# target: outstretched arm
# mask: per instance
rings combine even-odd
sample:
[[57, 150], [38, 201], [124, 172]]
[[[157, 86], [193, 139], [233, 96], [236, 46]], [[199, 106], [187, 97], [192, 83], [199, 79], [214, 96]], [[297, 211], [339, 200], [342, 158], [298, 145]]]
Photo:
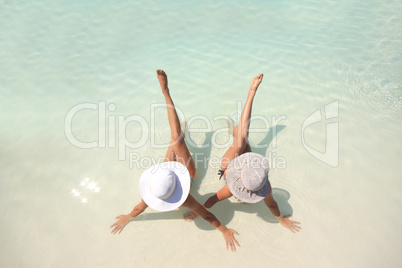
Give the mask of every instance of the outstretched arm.
[[253, 102], [257, 89], [262, 81], [263, 75], [262, 73], [254, 77], [250, 85], [247, 98], [244, 106], [242, 111], [238, 126], [233, 129], [234, 140], [232, 144], [228, 149], [222, 158], [221, 163], [221, 169], [226, 169], [230, 162], [237, 157], [243, 153], [251, 150], [247, 143], [252, 107]]
[[299, 226], [300, 222], [290, 220], [291, 215], [287, 216], [282, 216], [281, 214], [278, 206], [272, 195], [272, 189], [269, 194], [264, 198], [264, 201], [267, 206], [270, 210], [273, 215], [274, 215], [281, 225], [288, 229], [294, 233], [300, 231], [301, 227]]
[[141, 202], [134, 207], [130, 214], [117, 216], [116, 219], [119, 219], [114, 224], [109, 227], [112, 228], [113, 228], [111, 232], [112, 234], [116, 234], [118, 232], [119, 235], [121, 232], [128, 223], [134, 218], [140, 214], [148, 207], [145, 202], [141, 199]]
[[188, 208], [210, 223], [213, 226], [221, 232], [225, 240], [226, 246], [227, 249], [231, 249], [232, 251], [236, 251], [235, 243], [236, 244], [240, 247], [240, 245], [236, 239], [235, 240], [234, 234], [240, 235], [236, 231], [232, 229], [228, 229], [227, 227], [220, 223], [218, 219], [215, 216], [215, 215], [210, 212], [203, 206], [195, 200], [195, 198], [190, 194], [185, 202], [184, 202], [183, 206]]
[[226, 199], [231, 197], [232, 195], [229, 188], [227, 184], [219, 190], [216, 194], [212, 196], [205, 202], [204, 207], [208, 209], [209, 209], [218, 202], [219, 202]]
[[[212, 196], [204, 203], [204, 207], [205, 209], [209, 209], [218, 202], [219, 202], [228, 198], [232, 196], [232, 195], [227, 184], [222, 188], [217, 192], [217, 193]], [[192, 221], [199, 217], [200, 216], [196, 213], [192, 211], [192, 212], [187, 213], [183, 216], [186, 221]]]

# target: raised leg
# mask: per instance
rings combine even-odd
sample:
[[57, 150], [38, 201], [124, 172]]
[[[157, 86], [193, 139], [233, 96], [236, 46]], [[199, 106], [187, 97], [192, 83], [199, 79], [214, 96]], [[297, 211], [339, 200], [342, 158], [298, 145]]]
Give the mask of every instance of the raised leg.
[[166, 154], [165, 161], [177, 161], [181, 163], [186, 166], [189, 172], [191, 177], [194, 179], [196, 171], [196, 168], [193, 160], [184, 140], [184, 134], [181, 129], [181, 125], [175, 109], [175, 107], [169, 91], [167, 77], [166, 73], [162, 70], [158, 69], [156, 72], [166, 103], [169, 124], [171, 131], [171, 141], [168, 149]]
[[[240, 154], [240, 155], [244, 153], [250, 152], [252, 151], [250, 145], [248, 141], [248, 137], [246, 140], [246, 144], [243, 151]], [[235, 132], [236, 134], [238, 130], [238, 125], [232, 128], [229, 127], [229, 131], [231, 135], [235, 136]]]
[[[240, 120], [239, 125], [234, 127], [233, 129], [229, 128], [229, 130], [234, 137], [234, 141], [225, 154], [222, 159], [221, 164], [222, 169], [226, 169], [227, 165], [236, 157], [246, 152], [251, 152], [251, 148], [247, 141], [249, 127], [251, 114], [252, 103], [257, 89], [260, 83], [262, 82], [263, 74], [258, 74], [252, 81], [249, 90], [248, 95], [245, 106], [244, 106]], [[216, 193], [212, 196], [204, 203], [204, 207], [208, 209], [212, 207], [216, 203], [231, 197], [232, 195], [229, 188], [227, 184]], [[189, 212], [183, 216], [186, 221], [192, 221], [199, 217], [199, 215], [193, 212]]]
[[250, 121], [252, 106], [253, 101], [258, 87], [262, 81], [263, 74], [259, 74], [255, 77], [254, 77], [250, 85], [247, 98], [241, 115], [239, 125], [233, 129], [234, 141], [228, 149], [224, 155], [221, 162], [221, 168], [225, 170], [231, 160], [232, 160], [243, 153], [251, 151], [251, 149], [247, 141]]

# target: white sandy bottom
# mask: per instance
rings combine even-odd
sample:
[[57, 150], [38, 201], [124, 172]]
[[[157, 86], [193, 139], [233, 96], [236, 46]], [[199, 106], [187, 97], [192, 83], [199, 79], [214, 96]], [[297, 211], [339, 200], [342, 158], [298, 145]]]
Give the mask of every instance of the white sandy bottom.
[[[6, 30], [0, 33], [1, 138], [0, 163], [0, 267], [249, 267], [396, 267], [402, 262], [400, 222], [402, 218], [399, 207], [402, 200], [400, 176], [401, 134], [401, 78], [399, 74], [401, 32], [400, 3], [396, 1], [373, 3], [342, 1], [338, 3], [317, 1], [301, 3], [254, 3], [233, 5], [218, 3], [210, 6], [141, 4], [56, 5], [48, 3], [16, 6], [1, 2], [0, 22]], [[110, 235], [110, 227], [117, 215], [129, 212], [139, 200], [138, 179], [144, 168], [130, 168], [129, 153], [135, 153], [143, 157], [164, 157], [165, 149], [152, 148], [150, 139], [140, 149], [126, 149], [126, 160], [118, 161], [118, 147], [95, 149], [78, 149], [68, 141], [64, 132], [65, 117], [70, 108], [80, 103], [113, 103], [118, 108], [105, 114], [118, 120], [118, 116], [141, 115], [149, 124], [151, 103], [164, 103], [153, 71], [163, 67], [168, 74], [173, 100], [187, 120], [196, 115], [206, 116], [211, 122], [211, 130], [217, 130], [226, 124], [213, 118], [218, 115], [229, 115], [237, 110], [237, 101], [244, 101], [248, 85], [255, 74], [263, 72], [265, 76], [253, 106], [253, 115], [263, 115], [271, 124], [273, 117], [285, 116], [274, 141], [264, 132], [249, 135], [253, 144], [268, 140], [269, 148], [256, 150], [273, 160], [270, 176], [274, 196], [284, 214], [294, 213], [293, 219], [301, 222], [302, 232], [294, 234], [280, 226], [262, 202], [256, 205], [240, 204], [231, 199], [218, 204], [211, 210], [223, 223], [239, 232], [238, 240], [241, 246], [236, 253], [226, 251], [222, 235], [200, 219], [190, 224], [182, 219], [185, 209], [164, 213], [148, 210], [128, 225], [121, 235]], [[302, 123], [313, 113], [334, 101], [339, 101], [339, 117], [309, 126], [304, 132], [306, 145], [323, 153], [325, 146], [326, 123], [339, 123], [339, 165], [331, 167], [310, 155], [302, 144]], [[205, 167], [199, 161], [196, 180], [191, 193], [202, 203], [225, 184], [218, 179], [216, 166]], [[78, 139], [88, 142], [98, 140], [98, 112], [88, 109], [74, 117], [73, 131]], [[165, 109], [158, 109], [155, 115], [155, 140], [157, 144], [170, 141]], [[216, 135], [192, 132], [187, 136], [199, 146], [212, 138], [221, 143], [228, 141], [227, 133]], [[219, 159], [227, 148], [189, 148], [201, 158]], [[139, 140], [143, 132], [136, 123], [127, 127], [127, 138], [132, 141]], [[97, 185], [99, 192], [80, 186], [85, 177]], [[254, 121], [251, 128], [261, 127], [262, 121]], [[193, 126], [204, 126], [198, 120]], [[205, 21], [205, 14], [209, 14], [210, 21]], [[71, 192], [80, 192], [80, 198]]]

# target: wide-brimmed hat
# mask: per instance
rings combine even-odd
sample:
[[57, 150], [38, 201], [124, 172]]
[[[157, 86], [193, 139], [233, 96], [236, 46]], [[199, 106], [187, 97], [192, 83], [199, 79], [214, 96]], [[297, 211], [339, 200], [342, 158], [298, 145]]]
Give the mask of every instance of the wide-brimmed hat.
[[141, 197], [148, 206], [159, 211], [167, 211], [175, 209], [181, 206], [187, 198], [190, 190], [190, 176], [186, 167], [181, 163], [174, 161], [165, 162], [152, 166], [144, 171], [141, 176], [139, 182], [139, 188]]
[[249, 203], [257, 203], [266, 197], [270, 190], [268, 179], [269, 165], [268, 159], [259, 154], [250, 152], [241, 155], [232, 160], [227, 167], [226, 178], [227, 183], [232, 194], [241, 201]]

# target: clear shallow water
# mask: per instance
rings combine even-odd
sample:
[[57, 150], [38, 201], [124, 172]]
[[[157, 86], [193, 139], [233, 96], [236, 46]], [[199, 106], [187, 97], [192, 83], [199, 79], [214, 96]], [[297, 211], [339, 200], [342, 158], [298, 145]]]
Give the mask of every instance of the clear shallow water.
[[[265, 267], [264, 259], [275, 267], [377, 267], [381, 264], [394, 267], [401, 262], [399, 222], [401, 218], [398, 206], [402, 199], [400, 192], [401, 116], [401, 4], [397, 1], [317, 1], [181, 2], [116, 3], [112, 1], [96, 1], [91, 3], [42, 1], [34, 3], [2, 1], [0, 5], [0, 82], [1, 99], [0, 202], [1, 228], [0, 263], [6, 267], [152, 267], [186, 266], [189, 262], [196, 267], [231, 265], [238, 268], [253, 262], [256, 267]], [[66, 116], [71, 107], [84, 102], [114, 104], [117, 110], [105, 112], [112, 117], [138, 115], [151, 122], [150, 104], [163, 102], [154, 71], [161, 67], [167, 72], [173, 99], [187, 120], [196, 115], [204, 115], [212, 121], [212, 129], [217, 130], [226, 124], [222, 121], [213, 121], [214, 116], [236, 112], [238, 101], [244, 101], [251, 78], [261, 71], [265, 76], [253, 106], [253, 114], [265, 116], [272, 124], [272, 116], [284, 116], [274, 144], [264, 132], [250, 136], [252, 142], [270, 141], [268, 150], [259, 150], [277, 162], [270, 174], [275, 196], [283, 213], [291, 213], [302, 222], [303, 231], [296, 236], [281, 227], [263, 205], [249, 206], [231, 200], [216, 206], [213, 210], [222, 222], [241, 233], [239, 240], [242, 246], [235, 255], [226, 251], [220, 234], [201, 221], [190, 224], [181, 220], [182, 210], [162, 214], [149, 210], [127, 226], [119, 237], [110, 236], [108, 228], [117, 214], [129, 212], [139, 199], [137, 181], [143, 169], [130, 168], [128, 154], [137, 153], [144, 157], [164, 156], [165, 149], [151, 148], [150, 141], [138, 149], [127, 149], [125, 161], [118, 161], [118, 147], [80, 149], [73, 146], [65, 136], [64, 125]], [[339, 100], [339, 117], [312, 125], [305, 129], [305, 143], [319, 151], [324, 152], [326, 123], [339, 123], [339, 165], [333, 168], [315, 158], [302, 146], [302, 124], [313, 112]], [[200, 162], [195, 185], [191, 192], [201, 203], [224, 184], [216, 178], [217, 168], [204, 168]], [[73, 132], [80, 140], [88, 142], [98, 139], [97, 111], [85, 110], [74, 117]], [[155, 142], [160, 143], [168, 140], [166, 111], [156, 110]], [[199, 146], [210, 139], [225, 143], [229, 137], [224, 133], [215, 135], [192, 132], [187, 136]], [[204, 149], [190, 147], [191, 153], [220, 158], [227, 148], [212, 147]], [[127, 136], [132, 142], [141, 138], [139, 124], [127, 125]], [[79, 185], [86, 177], [97, 184], [99, 193]], [[88, 199], [85, 204], [71, 193], [75, 188]], [[251, 127], [260, 127], [262, 123], [256, 121]], [[194, 127], [202, 126], [202, 122], [194, 122]], [[277, 164], [285, 160], [285, 168]]]

